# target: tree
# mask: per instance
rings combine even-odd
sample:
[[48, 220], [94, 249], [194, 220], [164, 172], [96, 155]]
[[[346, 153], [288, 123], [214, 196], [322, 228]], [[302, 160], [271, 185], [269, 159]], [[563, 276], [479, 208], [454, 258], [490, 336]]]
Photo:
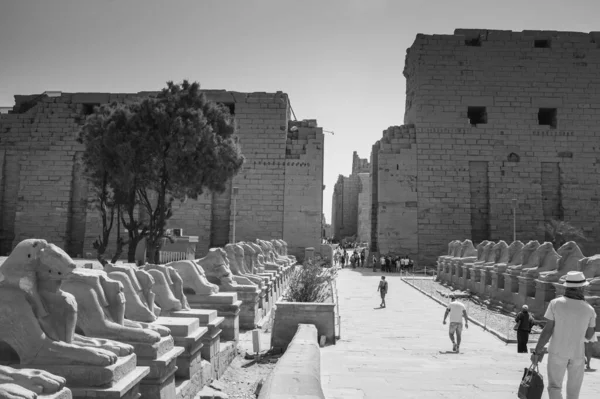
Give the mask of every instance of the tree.
[[587, 240], [587, 239], [583, 231], [569, 223], [564, 221], [552, 219], [544, 224], [543, 231], [548, 238], [552, 243], [555, 249], [559, 248], [568, 241]]
[[[123, 208], [125, 215], [121, 220], [129, 233], [129, 255], [133, 256], [138, 241], [146, 237], [149, 262], [155, 262], [165, 233], [166, 222], [172, 215], [172, 201], [190, 198], [197, 199], [206, 189], [216, 192], [224, 192], [227, 183], [240, 169], [244, 160], [234, 136], [234, 120], [227, 107], [207, 100], [198, 83], [184, 82], [180, 85], [170, 82], [157, 96], [126, 104], [116, 103], [96, 109], [94, 117], [88, 117], [79, 137], [86, 147], [83, 159], [90, 176], [97, 172], [100, 167], [108, 172], [110, 185]], [[140, 206], [148, 216], [148, 222], [144, 225], [140, 222], [136, 212]]]

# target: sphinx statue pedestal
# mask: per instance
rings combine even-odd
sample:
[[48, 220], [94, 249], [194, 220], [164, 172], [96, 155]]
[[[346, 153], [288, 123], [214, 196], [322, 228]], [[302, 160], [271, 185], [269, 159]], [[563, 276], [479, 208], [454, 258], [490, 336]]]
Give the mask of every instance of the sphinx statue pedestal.
[[199, 319], [188, 317], [160, 317], [153, 323], [167, 327], [171, 330], [171, 334], [177, 347], [183, 348], [183, 353], [177, 357], [176, 362], [177, 369], [175, 373], [175, 381], [177, 398], [192, 398], [210, 381], [205, 379], [205, 375], [212, 376], [212, 370], [208, 370], [208, 374], [204, 372], [203, 368], [207, 366], [212, 369], [209, 362], [202, 362], [201, 349], [203, 346], [203, 337], [208, 334], [208, 327], [200, 327]]
[[488, 271], [491, 277], [491, 285], [487, 288], [489, 288], [489, 295], [491, 302], [492, 306], [499, 308], [503, 308], [502, 293], [504, 289], [504, 283], [505, 283], [503, 274], [495, 270]]
[[150, 368], [150, 372], [142, 381], [140, 387], [140, 392], [143, 398], [158, 399], [169, 399], [175, 397], [176, 393], [175, 382], [175, 375], [177, 359], [184, 351], [184, 348], [175, 346], [173, 336], [162, 337], [159, 342], [153, 344], [145, 343], [130, 343], [134, 348], [135, 353], [138, 354], [139, 364]]
[[535, 279], [535, 297], [533, 309], [530, 309], [530, 312], [535, 313], [538, 318], [543, 316], [546, 310], [548, 305], [551, 300], [556, 298], [556, 289], [554, 283], [550, 282], [542, 281]]
[[[228, 364], [228, 362], [222, 370], [219, 362], [221, 350], [221, 337], [222, 331], [221, 326], [226, 319], [223, 317], [219, 317], [217, 311], [212, 309], [190, 309], [192, 310], [173, 311], [170, 315], [171, 318], [188, 318], [193, 317], [197, 319], [201, 328], [205, 327], [207, 331], [201, 338], [200, 354], [202, 359], [202, 371], [203, 375], [202, 380], [206, 382], [213, 378], [218, 378], [223, 374]], [[224, 344], [223, 349], [225, 350], [229, 348]]]
[[59, 391], [52, 394], [49, 394], [37, 395], [37, 399], [72, 399], [73, 397], [71, 390], [68, 389], [68, 388], [64, 388]]
[[514, 311], [515, 307], [515, 301], [514, 296], [517, 295], [518, 297], [519, 285], [518, 281], [518, 277], [506, 272], [502, 274], [504, 280], [503, 287], [498, 290], [498, 299], [502, 302], [502, 306], [504, 310], [509, 311]]
[[490, 289], [492, 281], [491, 280], [491, 275], [490, 270], [482, 267], [480, 270], [480, 280], [478, 284], [477, 291], [477, 295], [482, 299], [488, 298], [490, 294]]
[[528, 305], [530, 312], [533, 312], [533, 305], [536, 293], [535, 281], [533, 278], [524, 276], [518, 276], [517, 279], [518, 279], [519, 291], [517, 296], [513, 297], [515, 300], [514, 305], [515, 303], [517, 309], [521, 308], [524, 304]]
[[263, 309], [259, 308], [261, 296], [264, 297], [263, 290], [258, 286], [254, 292], [242, 291], [244, 292], [237, 292], [239, 298], [242, 302], [239, 317], [239, 324], [240, 328], [247, 330], [255, 329], [258, 323], [262, 319], [263, 313]]
[[[109, 366], [73, 365], [59, 365], [55, 364], [33, 365], [8, 364], [15, 369], [26, 368], [33, 368], [50, 372], [67, 380], [67, 385], [74, 399], [96, 397], [100, 398], [121, 399], [138, 399], [140, 390], [140, 381], [150, 373], [149, 367], [137, 366], [136, 354], [120, 357], [115, 364]], [[49, 395], [50, 399], [54, 397]]]
[[227, 341], [233, 341], [237, 342], [239, 338], [239, 319], [240, 309], [242, 305], [242, 301], [238, 299], [238, 292], [219, 292], [219, 293], [208, 295], [187, 295], [188, 301], [190, 305], [193, 309], [202, 309], [217, 310], [218, 315], [224, 318], [221, 329], [222, 329], [221, 338]]

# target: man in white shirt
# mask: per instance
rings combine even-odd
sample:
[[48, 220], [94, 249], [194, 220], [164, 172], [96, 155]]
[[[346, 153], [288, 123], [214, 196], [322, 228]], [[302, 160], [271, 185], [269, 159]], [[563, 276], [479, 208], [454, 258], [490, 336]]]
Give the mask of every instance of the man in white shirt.
[[[464, 305], [460, 302], [456, 301], [456, 297], [454, 295], [450, 295], [451, 302], [448, 306], [445, 313], [443, 323], [445, 326], [446, 322], [446, 318], [450, 315], [449, 337], [453, 344], [453, 351], [459, 353], [460, 349], [462, 330], [462, 319], [464, 316], [465, 322], [465, 327], [468, 328], [468, 317], [466, 309]], [[454, 335], [456, 332], [456, 342], [454, 336]]]
[[566, 388], [567, 399], [577, 399], [583, 382], [585, 365], [584, 340], [592, 338], [596, 322], [596, 315], [594, 310], [584, 299], [584, 287], [589, 285], [583, 273], [578, 271], [571, 271], [566, 276], [566, 280], [563, 284], [566, 288], [564, 296], [551, 301], [545, 314], [547, 322], [541, 334], [531, 360], [535, 365], [542, 359], [544, 347], [549, 340], [547, 373], [548, 377], [548, 391], [550, 399], [563, 399], [561, 391], [565, 372], [568, 372]]

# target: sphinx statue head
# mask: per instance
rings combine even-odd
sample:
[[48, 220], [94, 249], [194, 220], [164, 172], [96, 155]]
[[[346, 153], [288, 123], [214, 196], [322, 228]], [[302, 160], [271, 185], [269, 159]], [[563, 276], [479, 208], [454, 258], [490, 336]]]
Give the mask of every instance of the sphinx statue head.
[[29, 239], [19, 242], [4, 263], [0, 265], [0, 286], [10, 286], [21, 289], [31, 301], [34, 307], [34, 311], [37, 317], [45, 317], [49, 314], [39, 294], [39, 288], [55, 290], [59, 289], [61, 282], [71, 274], [76, 266], [74, 262], [68, 254], [57, 246], [41, 239]]
[[224, 248], [226, 256], [227, 261], [229, 264], [231, 270], [234, 275], [243, 275], [244, 271], [238, 262], [238, 258], [237, 258], [235, 253], [235, 249], [238, 246], [234, 244], [226, 244]]
[[463, 258], [475, 256], [477, 252], [472, 242], [469, 238], [461, 243], [461, 249], [460, 258]]
[[[545, 242], [539, 246], [536, 251], [537, 257], [537, 265], [529, 268], [524, 268], [521, 275], [533, 278], [537, 278], [542, 272], [546, 272], [556, 270], [558, 264], [558, 260], [560, 257], [554, 249], [552, 242]], [[533, 259], [532, 255], [529, 260]]]
[[173, 311], [178, 311], [184, 309], [182, 303], [175, 295], [173, 288], [175, 284], [168, 269], [165, 265], [147, 264], [143, 266], [143, 270], [150, 274], [154, 281], [154, 285], [152, 286], [152, 290], [155, 295], [155, 301], [161, 309], [162, 314], [168, 314]]
[[[0, 286], [0, 320], [12, 320], [0, 329], [0, 339], [10, 346], [18, 353], [21, 365], [48, 364], [75, 364], [105, 366], [115, 363], [118, 356], [133, 352], [133, 347], [113, 341], [92, 339], [75, 334], [79, 306], [74, 296], [61, 290], [61, 285], [72, 277], [76, 269], [73, 260], [60, 248], [43, 240], [35, 239], [21, 241], [1, 267]], [[108, 304], [107, 299], [100, 295], [101, 300]]]
[[569, 241], [561, 246], [558, 251], [557, 254], [559, 258], [555, 270], [543, 271], [539, 273], [539, 280], [549, 282], [558, 282], [560, 278], [565, 275], [570, 271], [579, 271], [580, 266], [579, 262], [584, 256], [577, 244], [573, 241]]
[[215, 284], [211, 283], [207, 278], [204, 270], [198, 262], [190, 260], [182, 260], [169, 263], [169, 265], [175, 269], [181, 277], [183, 284], [184, 293], [190, 295], [211, 295], [219, 292], [219, 287]]
[[254, 259], [256, 255], [256, 252], [251, 246], [244, 242], [239, 242], [237, 245], [243, 249], [245, 266], [247, 271], [254, 274], [259, 272], [258, 269], [258, 265], [256, 264]]
[[250, 273], [246, 264], [246, 259], [245, 252], [241, 244], [235, 244], [234, 243], [233, 248], [234, 255], [238, 265], [242, 271], [246, 274]]
[[510, 246], [508, 248], [508, 265], [512, 265], [521, 264], [522, 262], [522, 251], [524, 247], [524, 243], [519, 240], [517, 240], [512, 242]]
[[205, 271], [208, 281], [219, 286], [220, 289], [232, 291], [234, 287], [233, 274], [226, 259], [227, 259], [227, 253], [221, 248], [211, 248], [206, 256], [196, 261]]
[[485, 250], [487, 245], [491, 241], [485, 240], [478, 244], [476, 248], [477, 252], [477, 261], [484, 261], [485, 259], [486, 254]]
[[485, 246], [483, 249], [483, 252], [482, 257], [484, 262], [490, 262], [494, 261], [495, 257], [494, 248], [495, 244], [493, 241], [489, 241]]
[[142, 328], [124, 317], [125, 307], [125, 297], [121, 283], [108, 277], [107, 273], [101, 270], [77, 268], [69, 278], [63, 284], [64, 290], [72, 294], [76, 299], [79, 307], [77, 325], [83, 332], [87, 336], [110, 339], [127, 342], [154, 343], [159, 341], [161, 336], [159, 332], [146, 328]]
[[495, 257], [494, 262], [497, 263], [507, 263], [509, 254], [508, 249], [508, 245], [505, 241], [501, 240], [499, 242], [494, 245], [493, 250]]
[[116, 270], [108, 273], [109, 278], [120, 282], [123, 286], [126, 303], [125, 310], [125, 317], [132, 320], [144, 322], [152, 322], [156, 320], [156, 316], [148, 307], [145, 302], [139, 294], [141, 291], [141, 286], [137, 280], [138, 279], [132, 280], [131, 275], [125, 272]]
[[583, 272], [586, 279], [590, 280], [591, 279], [600, 278], [600, 254], [597, 254], [590, 257], [585, 257], [579, 260], [579, 265], [578, 270]]

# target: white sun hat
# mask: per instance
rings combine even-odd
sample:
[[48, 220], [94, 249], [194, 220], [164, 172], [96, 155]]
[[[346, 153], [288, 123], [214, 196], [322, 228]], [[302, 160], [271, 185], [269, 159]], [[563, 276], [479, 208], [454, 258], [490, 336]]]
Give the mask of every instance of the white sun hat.
[[566, 280], [563, 284], [564, 287], [571, 288], [584, 287], [590, 284], [586, 279], [584, 274], [580, 271], [569, 271], [566, 276]]

